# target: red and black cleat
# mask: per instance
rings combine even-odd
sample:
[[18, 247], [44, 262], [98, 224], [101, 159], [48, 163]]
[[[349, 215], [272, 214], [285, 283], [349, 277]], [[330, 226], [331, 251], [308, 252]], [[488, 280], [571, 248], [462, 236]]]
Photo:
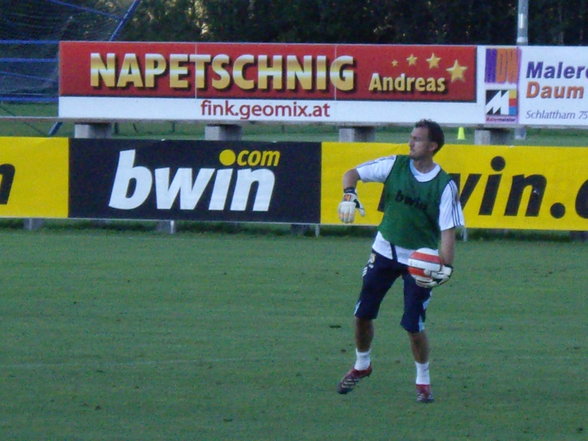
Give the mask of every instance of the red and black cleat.
[[361, 370], [351, 369], [343, 378], [339, 383], [336, 391], [340, 394], [345, 394], [352, 391], [362, 378], [370, 376], [372, 372], [371, 364], [367, 369]]

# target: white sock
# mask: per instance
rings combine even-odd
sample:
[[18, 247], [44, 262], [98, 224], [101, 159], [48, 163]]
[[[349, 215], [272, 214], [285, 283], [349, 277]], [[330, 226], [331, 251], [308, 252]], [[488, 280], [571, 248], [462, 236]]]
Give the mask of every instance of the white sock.
[[415, 362], [416, 370], [416, 384], [423, 385], [430, 385], [429, 362], [423, 363], [421, 363]]
[[354, 369], [359, 370], [366, 370], [370, 366], [371, 362], [370, 354], [371, 350], [369, 350], [366, 352], [359, 352], [356, 348], [356, 361], [354, 367]]

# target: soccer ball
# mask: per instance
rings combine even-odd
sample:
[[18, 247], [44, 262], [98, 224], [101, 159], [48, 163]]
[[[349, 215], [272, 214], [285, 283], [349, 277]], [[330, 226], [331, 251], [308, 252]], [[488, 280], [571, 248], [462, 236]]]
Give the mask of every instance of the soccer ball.
[[440, 271], [442, 267], [441, 261], [437, 251], [429, 248], [419, 248], [411, 253], [408, 260], [408, 273], [417, 281], [427, 283], [432, 281], [432, 279], [428, 274], [432, 271]]

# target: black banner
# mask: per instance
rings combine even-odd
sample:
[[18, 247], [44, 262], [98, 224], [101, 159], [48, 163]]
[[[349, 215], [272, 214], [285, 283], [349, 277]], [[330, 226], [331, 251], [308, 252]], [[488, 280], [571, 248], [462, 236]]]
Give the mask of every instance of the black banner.
[[265, 222], [320, 223], [320, 203], [321, 143], [283, 143], [253, 142], [84, 139], [71, 139], [70, 144], [70, 183], [69, 218], [99, 218]]

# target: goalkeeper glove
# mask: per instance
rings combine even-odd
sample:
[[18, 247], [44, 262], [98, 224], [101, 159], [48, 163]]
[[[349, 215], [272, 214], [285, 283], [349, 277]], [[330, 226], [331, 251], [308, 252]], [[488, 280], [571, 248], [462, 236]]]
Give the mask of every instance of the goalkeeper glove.
[[363, 206], [359, 200], [356, 193], [355, 188], [349, 187], [344, 190], [343, 200], [339, 203], [338, 210], [339, 219], [345, 223], [353, 223], [355, 216], [355, 210], [357, 209], [363, 217], [365, 215], [365, 211]]
[[441, 285], [447, 282], [450, 278], [453, 272], [453, 267], [450, 265], [442, 265], [439, 271], [424, 270], [425, 274], [431, 278], [431, 281], [423, 282], [425, 281], [416, 281], [417, 285], [426, 288], [433, 288]]

